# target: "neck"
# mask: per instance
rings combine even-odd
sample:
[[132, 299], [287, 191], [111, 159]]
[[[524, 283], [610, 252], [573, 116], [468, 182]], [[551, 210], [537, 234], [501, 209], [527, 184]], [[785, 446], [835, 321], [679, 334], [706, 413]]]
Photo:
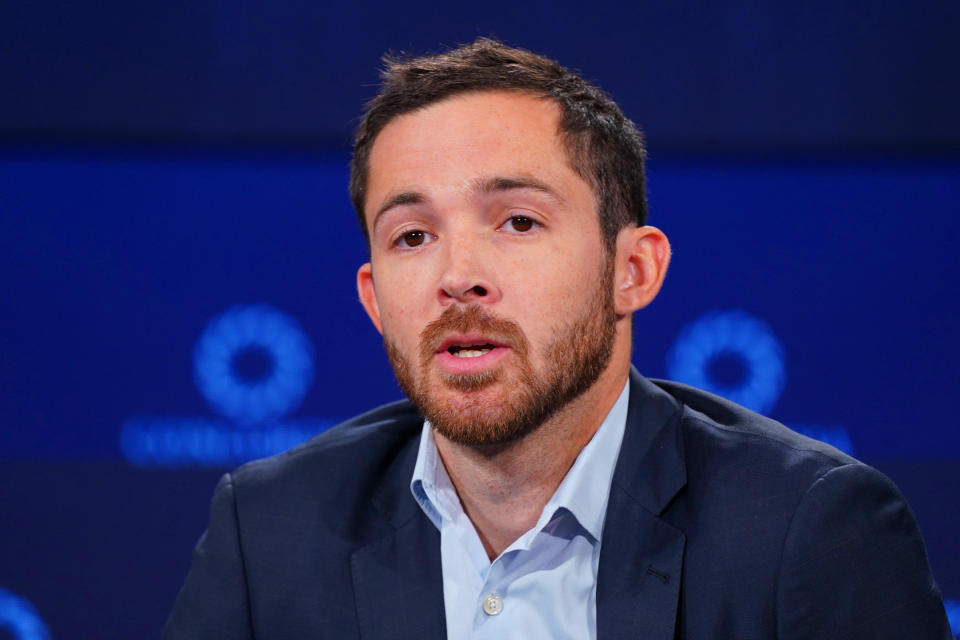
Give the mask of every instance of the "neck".
[[590, 441], [621, 393], [629, 372], [629, 349], [624, 356], [614, 356], [605, 370], [591, 388], [572, 401], [523, 438], [506, 444], [477, 447], [455, 443], [434, 432], [438, 451], [457, 492], [465, 512], [473, 524], [491, 560], [497, 557], [518, 538], [536, 524], [543, 510], [585, 445]]

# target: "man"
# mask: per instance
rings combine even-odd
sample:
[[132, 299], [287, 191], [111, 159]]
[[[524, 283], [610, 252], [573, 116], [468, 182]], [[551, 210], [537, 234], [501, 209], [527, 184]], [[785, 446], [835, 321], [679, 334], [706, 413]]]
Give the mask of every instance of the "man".
[[950, 638], [946, 617], [912, 515], [897, 489], [879, 473], [839, 452], [715, 396], [678, 384], [648, 381], [630, 367], [632, 313], [652, 302], [664, 279], [671, 253], [665, 234], [645, 223], [644, 148], [638, 131], [606, 95], [549, 59], [484, 39], [441, 55], [389, 63], [382, 92], [370, 105], [357, 134], [350, 189], [371, 254], [356, 276], [360, 300], [382, 337], [397, 378], [409, 399], [362, 415], [280, 456], [247, 465], [222, 479], [213, 500], [211, 520], [166, 629], [166, 638], [640, 638], [649, 639]]

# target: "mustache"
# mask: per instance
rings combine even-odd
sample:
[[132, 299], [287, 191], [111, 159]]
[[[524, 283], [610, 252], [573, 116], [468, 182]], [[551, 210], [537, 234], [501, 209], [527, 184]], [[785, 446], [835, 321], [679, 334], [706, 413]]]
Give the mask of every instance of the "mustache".
[[470, 305], [465, 307], [457, 305], [449, 307], [436, 319], [427, 324], [420, 334], [420, 355], [423, 362], [429, 361], [450, 333], [478, 333], [486, 337], [508, 345], [520, 356], [525, 356], [529, 348], [529, 343], [523, 331], [515, 321], [498, 317], [479, 305]]

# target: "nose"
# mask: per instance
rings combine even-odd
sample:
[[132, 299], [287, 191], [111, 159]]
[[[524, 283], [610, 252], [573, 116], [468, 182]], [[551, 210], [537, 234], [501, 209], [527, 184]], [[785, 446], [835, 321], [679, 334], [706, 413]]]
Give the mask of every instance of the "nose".
[[476, 242], [472, 243], [450, 241], [447, 246], [445, 267], [439, 282], [438, 295], [441, 304], [445, 306], [454, 303], [468, 304], [473, 303], [490, 304], [498, 301], [502, 295], [495, 283], [488, 260], [486, 260], [477, 246]]

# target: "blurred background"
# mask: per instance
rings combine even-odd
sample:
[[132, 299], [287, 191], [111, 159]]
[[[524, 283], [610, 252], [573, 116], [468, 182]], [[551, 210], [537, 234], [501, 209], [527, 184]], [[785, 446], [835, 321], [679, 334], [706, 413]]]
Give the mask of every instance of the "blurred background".
[[960, 633], [960, 432], [955, 405], [960, 377], [958, 229], [960, 190], [960, 2], [927, 0], [912, 3], [842, 0], [776, 3], [730, 0], [718, 3], [513, 2], [325, 5], [311, 0], [69, 3], [51, 0], [4, 0], [0, 10], [0, 639], [157, 637], [190, 564], [217, 477], [246, 460], [283, 450], [358, 412], [400, 397], [377, 335], [355, 300], [354, 273], [367, 254], [345, 191], [350, 138], [363, 105], [376, 91], [380, 55], [387, 51], [425, 53], [486, 35], [554, 57], [606, 89], [648, 134], [650, 221], [665, 230], [674, 245], [674, 262], [660, 298], [636, 317], [634, 364], [647, 376], [676, 378], [726, 395], [873, 464], [896, 481], [913, 506], [956, 633]]

